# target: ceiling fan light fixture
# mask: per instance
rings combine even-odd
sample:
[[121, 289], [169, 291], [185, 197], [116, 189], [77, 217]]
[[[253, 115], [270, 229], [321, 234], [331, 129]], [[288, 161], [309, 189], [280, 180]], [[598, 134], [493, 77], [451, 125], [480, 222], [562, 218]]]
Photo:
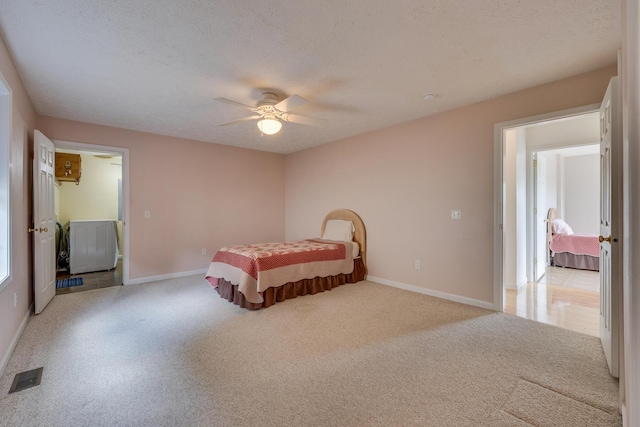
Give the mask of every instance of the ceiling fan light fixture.
[[274, 118], [265, 118], [258, 121], [257, 126], [262, 133], [268, 135], [272, 135], [278, 133], [282, 127], [282, 123], [278, 120]]

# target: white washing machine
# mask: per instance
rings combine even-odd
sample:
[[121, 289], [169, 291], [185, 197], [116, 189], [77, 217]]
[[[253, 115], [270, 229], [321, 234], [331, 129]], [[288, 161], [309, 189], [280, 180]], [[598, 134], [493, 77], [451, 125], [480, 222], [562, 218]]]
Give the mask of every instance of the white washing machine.
[[118, 240], [117, 221], [111, 220], [71, 220], [69, 230], [69, 243], [70, 273], [74, 274], [106, 270], [110, 270], [116, 267], [119, 253]]

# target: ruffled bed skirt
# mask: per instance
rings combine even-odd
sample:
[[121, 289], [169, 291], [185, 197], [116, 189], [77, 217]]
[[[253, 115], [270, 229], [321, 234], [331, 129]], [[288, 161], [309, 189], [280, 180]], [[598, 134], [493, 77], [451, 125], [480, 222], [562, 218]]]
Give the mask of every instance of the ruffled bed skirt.
[[586, 270], [599, 271], [599, 258], [587, 255], [576, 255], [566, 252], [554, 253], [553, 258], [553, 266], [572, 268]]
[[246, 300], [243, 294], [238, 291], [238, 287], [223, 279], [219, 279], [217, 289], [220, 296], [241, 307], [254, 310], [262, 308], [266, 308], [284, 300], [310, 294], [312, 295], [348, 283], [355, 283], [364, 279], [366, 275], [366, 267], [360, 258], [354, 259], [354, 271], [350, 274], [343, 274], [321, 278], [317, 277], [313, 279], [306, 279], [296, 282], [289, 282], [279, 287], [269, 288], [262, 293], [264, 299], [264, 303], [252, 303]]

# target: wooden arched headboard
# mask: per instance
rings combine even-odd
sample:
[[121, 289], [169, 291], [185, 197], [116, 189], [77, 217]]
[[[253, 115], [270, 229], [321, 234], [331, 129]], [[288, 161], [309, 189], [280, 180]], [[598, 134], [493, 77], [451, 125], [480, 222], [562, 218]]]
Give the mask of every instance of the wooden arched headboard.
[[353, 240], [359, 244], [360, 248], [360, 255], [366, 267], [366, 229], [364, 224], [359, 215], [352, 211], [347, 209], [337, 209], [328, 213], [324, 219], [322, 224], [320, 236], [324, 235], [324, 233], [327, 221], [332, 220], [344, 220], [351, 221], [355, 228], [354, 236]]

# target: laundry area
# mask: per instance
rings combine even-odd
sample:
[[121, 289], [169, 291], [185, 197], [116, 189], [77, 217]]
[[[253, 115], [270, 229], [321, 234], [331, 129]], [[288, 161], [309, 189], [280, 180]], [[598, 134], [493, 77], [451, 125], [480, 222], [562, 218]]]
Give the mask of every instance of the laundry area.
[[56, 150], [56, 172], [55, 202], [57, 223], [56, 228], [56, 293], [59, 294], [122, 285], [122, 182], [122, 159], [120, 154], [87, 152], [68, 150]]

